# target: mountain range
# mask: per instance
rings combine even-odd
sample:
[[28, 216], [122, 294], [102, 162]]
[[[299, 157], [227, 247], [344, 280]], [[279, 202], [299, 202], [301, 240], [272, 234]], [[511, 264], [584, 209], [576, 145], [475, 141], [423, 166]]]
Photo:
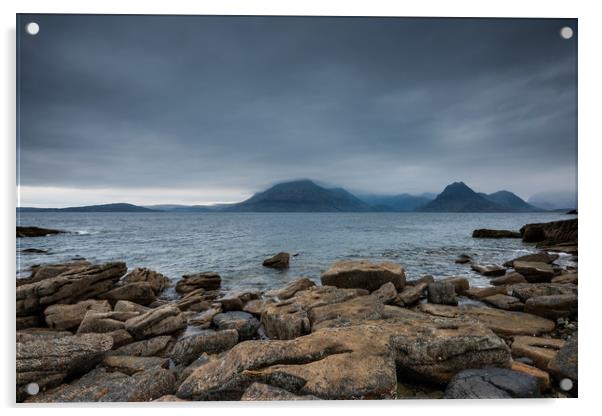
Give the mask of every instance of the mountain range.
[[167, 204], [142, 207], [124, 203], [62, 208], [39, 208], [21, 207], [16, 210], [23, 212], [156, 212], [160, 211], [177, 212], [409, 212], [413, 211], [426, 212], [533, 212], [545, 210], [528, 203], [510, 191], [500, 191], [490, 194], [476, 192], [462, 182], [455, 182], [449, 185], [438, 195], [430, 194], [412, 195], [408, 194], [390, 195], [355, 195], [342, 188], [332, 188], [321, 186], [310, 180], [304, 179], [277, 184], [239, 203], [212, 205], [183, 205]]

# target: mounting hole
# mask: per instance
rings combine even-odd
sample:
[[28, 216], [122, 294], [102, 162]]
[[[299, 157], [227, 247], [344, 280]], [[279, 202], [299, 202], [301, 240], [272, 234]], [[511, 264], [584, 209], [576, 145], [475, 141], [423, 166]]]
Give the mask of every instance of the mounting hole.
[[38, 34], [40, 29], [39, 25], [35, 22], [31, 22], [26, 25], [25, 29], [28, 34], [34, 36]]
[[569, 391], [572, 390], [573, 386], [573, 384], [572, 380], [568, 378], [565, 378], [561, 380], [559, 384], [560, 388], [565, 391]]
[[30, 383], [26, 385], [26, 390], [27, 394], [32, 395], [36, 395], [39, 393], [40, 389], [39, 385], [36, 383]]
[[567, 40], [572, 38], [574, 33], [572, 28], [567, 26], [566, 27], [562, 27], [560, 30], [560, 35], [562, 38]]

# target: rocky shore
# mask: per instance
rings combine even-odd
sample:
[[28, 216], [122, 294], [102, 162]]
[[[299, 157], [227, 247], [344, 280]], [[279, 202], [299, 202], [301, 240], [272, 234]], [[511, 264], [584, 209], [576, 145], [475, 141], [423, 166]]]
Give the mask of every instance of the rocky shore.
[[[310, 277], [300, 277], [285, 286], [268, 291], [223, 291], [219, 274], [209, 271], [186, 275], [176, 282], [146, 267], [129, 270], [124, 262], [93, 264], [86, 261], [36, 266], [28, 278], [16, 280], [17, 336], [16, 377], [17, 401], [23, 402], [271, 400], [450, 398], [577, 397], [577, 362], [577, 268], [558, 266], [558, 251], [577, 256], [577, 221], [571, 220], [544, 224], [528, 224], [518, 234], [525, 242], [537, 244], [542, 251], [497, 265], [476, 263], [467, 255], [460, 255], [456, 261], [490, 278], [491, 286], [475, 288], [465, 277], [425, 276], [417, 280], [407, 280], [402, 264], [339, 260], [321, 275], [319, 285]], [[517, 238], [517, 233], [480, 229], [475, 238]], [[287, 268], [291, 255], [280, 253], [264, 262], [265, 267]], [[173, 287], [178, 296], [167, 296], [167, 287]]]

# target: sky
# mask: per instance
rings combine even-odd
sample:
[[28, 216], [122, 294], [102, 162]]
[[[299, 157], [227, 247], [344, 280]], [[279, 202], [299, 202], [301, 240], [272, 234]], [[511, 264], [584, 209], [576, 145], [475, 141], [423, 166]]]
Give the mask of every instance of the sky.
[[[202, 204], [240, 201], [275, 183], [304, 177], [357, 192], [386, 194], [439, 192], [450, 182], [463, 181], [478, 192], [512, 191], [526, 199], [535, 194], [565, 191], [576, 193], [577, 171], [577, 21], [573, 19], [479, 19], [170, 16], [20, 15], [18, 23], [18, 131], [17, 172], [20, 206], [58, 207], [116, 202]], [[22, 28], [33, 20], [41, 27], [36, 36], [27, 35]], [[568, 25], [576, 34], [569, 40], [560, 37], [560, 30]]]

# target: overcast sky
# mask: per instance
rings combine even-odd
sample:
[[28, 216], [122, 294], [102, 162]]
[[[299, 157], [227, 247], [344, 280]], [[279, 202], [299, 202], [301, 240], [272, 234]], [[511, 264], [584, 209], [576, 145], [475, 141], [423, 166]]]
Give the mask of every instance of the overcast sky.
[[540, 192], [563, 190], [576, 191], [576, 115], [577, 49], [576, 36], [567, 41], [558, 34], [564, 25], [577, 31], [576, 20], [540, 19], [293, 18], [287, 17], [102, 16], [21, 15], [20, 28], [30, 21], [39, 22], [40, 32], [35, 36], [19, 33], [19, 175], [22, 206], [66, 206], [113, 202], [198, 204], [239, 201], [276, 182], [298, 178], [310, 178], [358, 192], [385, 193], [439, 192], [448, 183], [461, 180], [478, 191], [512, 190], [524, 198]]

